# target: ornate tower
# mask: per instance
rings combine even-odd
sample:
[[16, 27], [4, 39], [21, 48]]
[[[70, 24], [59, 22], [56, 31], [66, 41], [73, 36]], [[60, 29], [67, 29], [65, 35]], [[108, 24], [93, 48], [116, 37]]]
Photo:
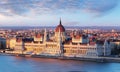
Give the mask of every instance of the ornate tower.
[[[62, 42], [65, 41], [66, 37], [65, 29], [63, 25], [62, 26], [61, 18], [59, 24], [55, 29], [55, 40], [58, 40], [59, 35], [61, 36]], [[60, 34], [59, 33], [60, 31]]]
[[59, 28], [58, 39], [58, 43], [57, 41], [58, 45], [57, 43], [59, 49], [61, 50], [59, 52], [60, 56], [63, 56], [63, 52], [64, 48], [63, 48], [61, 35], [60, 29]]
[[44, 34], [44, 42], [48, 41], [47, 40], [47, 31], [45, 27]]

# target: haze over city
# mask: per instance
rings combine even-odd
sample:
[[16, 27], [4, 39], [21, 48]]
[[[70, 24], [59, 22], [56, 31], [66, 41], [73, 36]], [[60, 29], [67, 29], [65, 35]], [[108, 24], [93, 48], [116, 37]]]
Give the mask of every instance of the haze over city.
[[118, 0], [1, 0], [0, 3], [0, 25], [3, 26], [55, 26], [58, 24], [60, 17], [62, 18], [62, 22], [64, 26], [120, 26], [120, 8], [120, 1]]

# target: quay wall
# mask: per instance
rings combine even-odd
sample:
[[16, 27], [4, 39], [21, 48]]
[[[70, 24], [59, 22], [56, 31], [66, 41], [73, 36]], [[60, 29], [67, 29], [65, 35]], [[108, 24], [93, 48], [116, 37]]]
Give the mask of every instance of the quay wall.
[[2, 55], [7, 56], [5, 55], [9, 56], [13, 56], [26, 57], [40, 58], [51, 58], [65, 60], [74, 60], [83, 61], [87, 61], [100, 62], [120, 62], [120, 58], [118, 57], [73, 57], [59, 56], [55, 56], [41, 55], [35, 55], [21, 54], [7, 53], [0, 53], [0, 55]]

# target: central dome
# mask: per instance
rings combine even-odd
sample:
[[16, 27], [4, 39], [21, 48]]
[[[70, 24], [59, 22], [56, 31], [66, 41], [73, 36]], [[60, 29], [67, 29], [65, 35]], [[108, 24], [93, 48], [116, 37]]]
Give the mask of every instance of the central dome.
[[60, 29], [60, 32], [65, 32], [65, 28], [64, 27], [61, 23], [61, 19], [60, 22], [58, 26], [56, 27], [55, 32], [59, 32]]

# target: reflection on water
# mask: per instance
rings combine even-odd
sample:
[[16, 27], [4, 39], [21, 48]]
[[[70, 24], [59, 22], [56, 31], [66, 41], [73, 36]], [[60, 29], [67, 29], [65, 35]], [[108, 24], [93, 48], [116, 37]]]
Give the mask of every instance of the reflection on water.
[[103, 63], [89, 62], [81, 61], [65, 60], [54, 59], [40, 58], [26, 58], [22, 57], [6, 56], [0, 56], [0, 72], [119, 72], [120, 70], [120, 64], [118, 63]]

